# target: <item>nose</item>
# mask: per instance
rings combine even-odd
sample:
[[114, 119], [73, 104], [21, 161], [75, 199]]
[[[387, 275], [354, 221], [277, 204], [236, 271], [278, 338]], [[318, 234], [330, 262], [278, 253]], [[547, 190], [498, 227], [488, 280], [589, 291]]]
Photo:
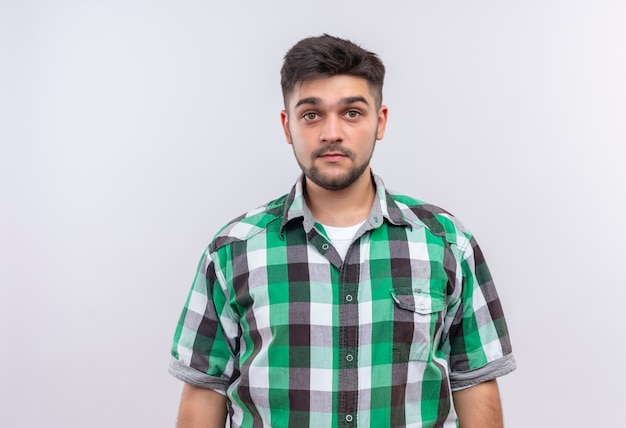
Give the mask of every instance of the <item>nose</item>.
[[321, 129], [320, 138], [321, 143], [340, 143], [343, 138], [343, 132], [341, 118], [334, 115], [330, 115], [325, 118], [324, 123]]

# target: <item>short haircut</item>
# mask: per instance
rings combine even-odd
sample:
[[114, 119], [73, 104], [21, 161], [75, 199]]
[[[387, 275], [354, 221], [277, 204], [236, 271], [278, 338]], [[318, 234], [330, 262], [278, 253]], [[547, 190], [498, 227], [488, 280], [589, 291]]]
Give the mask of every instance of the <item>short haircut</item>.
[[297, 86], [305, 81], [325, 77], [330, 77], [338, 75], [346, 75], [364, 78], [367, 82], [378, 106], [382, 105], [382, 92], [385, 70], [383, 63], [375, 53], [366, 50], [350, 41], [325, 34], [321, 36], [305, 38], [296, 43], [285, 55], [281, 72], [281, 84], [285, 108], [288, 107], [287, 100]]

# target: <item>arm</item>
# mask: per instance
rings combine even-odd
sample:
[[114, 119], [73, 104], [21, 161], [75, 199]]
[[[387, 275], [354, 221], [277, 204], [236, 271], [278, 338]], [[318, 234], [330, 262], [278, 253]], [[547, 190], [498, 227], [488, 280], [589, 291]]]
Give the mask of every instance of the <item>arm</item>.
[[215, 391], [199, 387], [185, 383], [181, 398], [177, 423], [176, 428], [224, 428], [226, 423], [226, 397]]
[[499, 391], [497, 383], [495, 379], [461, 390], [453, 392], [453, 401], [459, 420], [459, 424], [460, 428], [503, 428], [503, 419]]

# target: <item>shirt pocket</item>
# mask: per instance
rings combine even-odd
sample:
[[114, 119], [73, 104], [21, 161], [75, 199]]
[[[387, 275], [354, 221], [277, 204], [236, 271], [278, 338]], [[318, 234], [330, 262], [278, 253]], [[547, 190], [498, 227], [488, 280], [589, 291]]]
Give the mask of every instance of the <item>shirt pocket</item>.
[[420, 361], [425, 362], [430, 361], [434, 350], [438, 349], [439, 345], [440, 332], [443, 322], [445, 303], [444, 294], [446, 281], [432, 280], [414, 280], [409, 284], [402, 286], [395, 286], [390, 289], [390, 295], [394, 302], [393, 309], [392, 335], [393, 339], [393, 363], [399, 363], [413, 361]]

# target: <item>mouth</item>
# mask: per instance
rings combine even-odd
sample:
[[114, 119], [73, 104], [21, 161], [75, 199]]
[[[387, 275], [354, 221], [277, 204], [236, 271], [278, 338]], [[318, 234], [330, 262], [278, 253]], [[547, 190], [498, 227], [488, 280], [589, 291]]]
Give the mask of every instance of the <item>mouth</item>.
[[348, 149], [339, 146], [335, 147], [330, 147], [326, 146], [328, 147], [323, 147], [313, 153], [313, 156], [319, 158], [329, 161], [335, 161], [340, 160], [346, 158], [352, 158], [352, 153]]
[[326, 161], [331, 162], [336, 162], [341, 160], [347, 157], [347, 156], [342, 153], [334, 152], [330, 152], [320, 155], [319, 157]]

